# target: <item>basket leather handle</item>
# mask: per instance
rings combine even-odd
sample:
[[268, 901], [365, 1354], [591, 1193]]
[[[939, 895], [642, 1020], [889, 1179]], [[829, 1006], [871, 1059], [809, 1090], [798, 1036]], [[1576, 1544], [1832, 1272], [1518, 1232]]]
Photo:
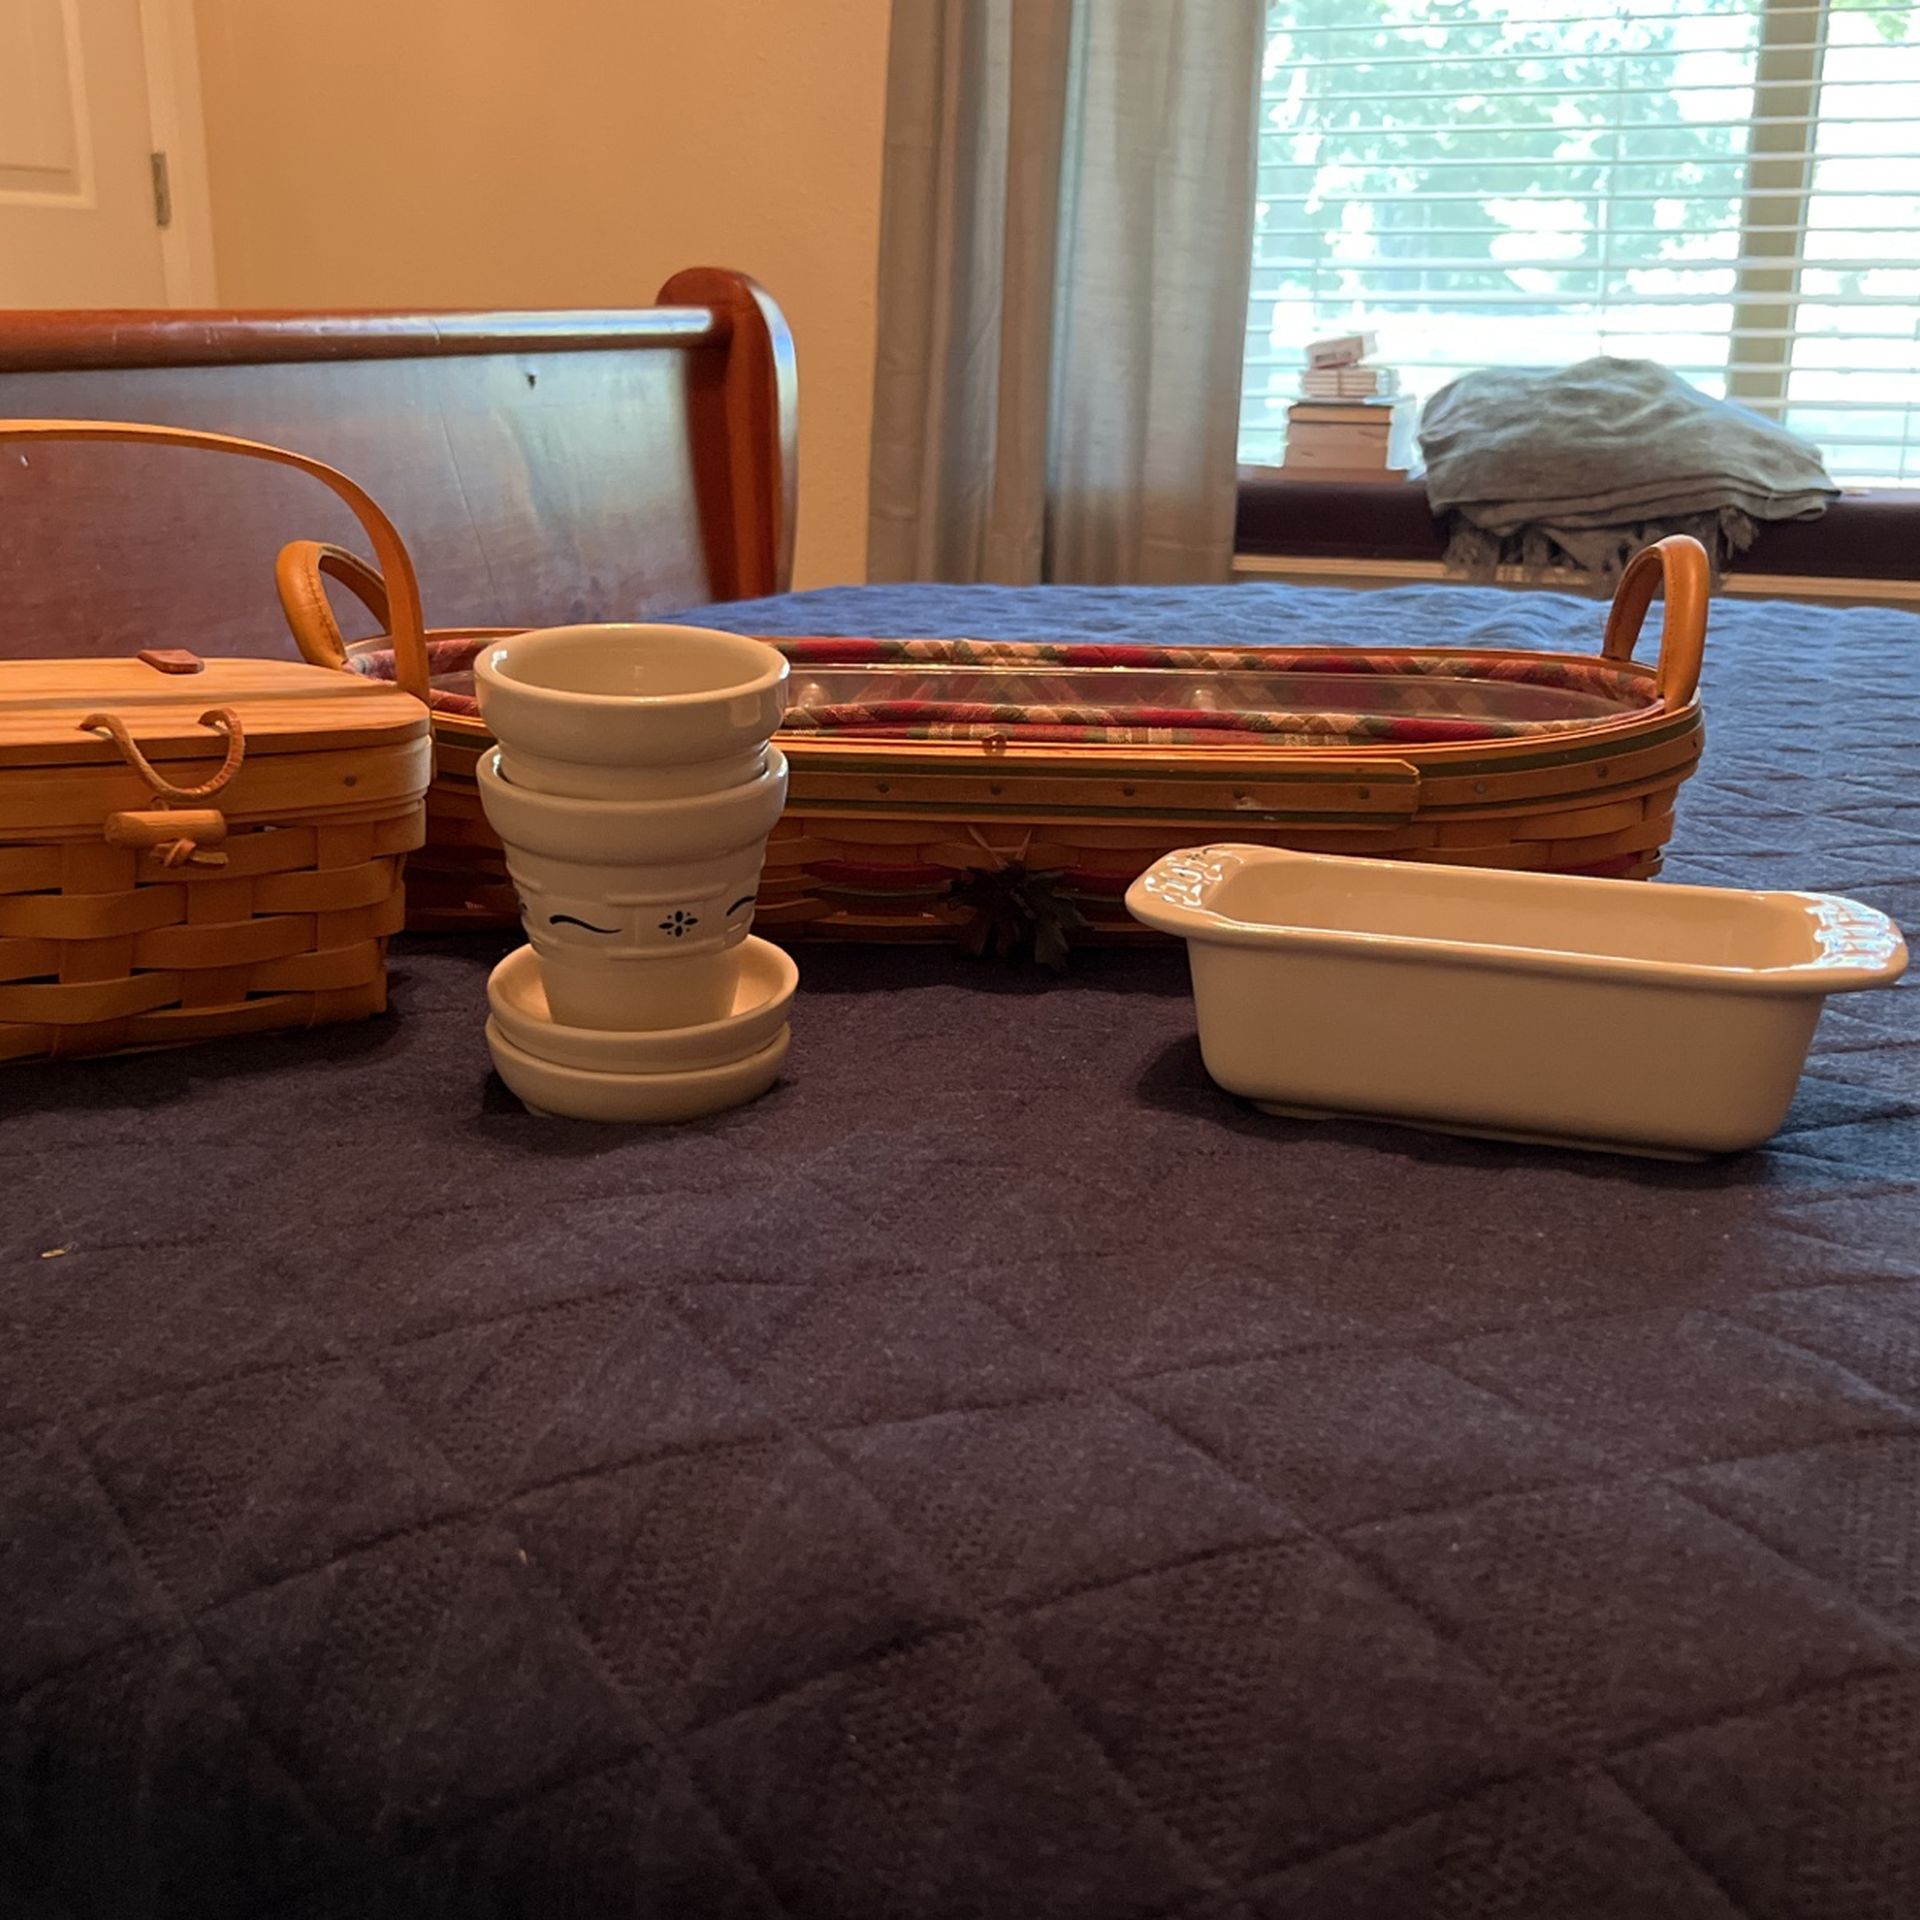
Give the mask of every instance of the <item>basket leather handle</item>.
[[124, 761], [165, 805], [207, 800], [225, 788], [239, 771], [245, 756], [245, 736], [241, 715], [232, 707], [220, 707], [203, 712], [197, 723], [222, 735], [227, 743], [222, 764], [212, 777], [197, 786], [183, 788], [172, 783], [149, 762], [123, 720], [109, 712], [95, 712], [79, 721], [79, 729], [100, 734], [116, 747]]
[[276, 587], [284, 617], [303, 657], [313, 664], [346, 671], [349, 651], [327, 595], [326, 580], [330, 578], [343, 584], [370, 613], [384, 635], [389, 629], [389, 600], [384, 580], [373, 566], [346, 549], [330, 543], [302, 539], [283, 546], [275, 560]]
[[395, 650], [397, 683], [406, 691], [425, 701], [429, 690], [429, 668], [419, 587], [412, 561], [392, 521], [362, 488], [341, 472], [307, 456], [268, 444], [187, 428], [116, 422], [0, 419], [0, 442], [98, 441], [175, 446], [239, 455], [285, 466], [321, 481], [349, 508], [372, 544], [392, 616], [387, 623]]
[[246, 745], [242, 718], [236, 709], [222, 706], [202, 713], [197, 723], [225, 736], [226, 747], [221, 767], [206, 781], [194, 787], [178, 787], [151, 764], [122, 719], [109, 712], [96, 712], [80, 720], [80, 729], [105, 736], [160, 802], [157, 810], [123, 810], [108, 815], [104, 829], [107, 844], [149, 850], [166, 869], [187, 865], [218, 867], [227, 865], [227, 854], [210, 850], [227, 836], [227, 821], [218, 809], [180, 810], [184, 804], [213, 798], [231, 782], [244, 761]]
[[1622, 574], [1609, 611], [1602, 645], [1603, 658], [1614, 662], [1631, 659], [1656, 588], [1664, 584], [1664, 612], [1655, 688], [1668, 711], [1677, 711], [1693, 701], [1700, 677], [1707, 623], [1711, 573], [1705, 547], [1690, 535], [1675, 533], [1636, 553]]

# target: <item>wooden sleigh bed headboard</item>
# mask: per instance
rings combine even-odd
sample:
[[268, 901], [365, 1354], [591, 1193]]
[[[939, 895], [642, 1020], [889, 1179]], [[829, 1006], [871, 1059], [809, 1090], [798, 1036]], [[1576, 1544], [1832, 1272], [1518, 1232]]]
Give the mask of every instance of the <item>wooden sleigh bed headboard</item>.
[[[429, 623], [456, 627], [631, 618], [786, 589], [791, 575], [795, 473], [795, 364], [791, 335], [774, 301], [750, 279], [719, 269], [688, 269], [666, 282], [655, 307], [626, 311], [295, 313], [129, 311], [0, 313], [0, 417], [119, 419], [207, 429], [287, 446], [346, 471], [392, 515], [418, 564]], [[345, 511], [314, 481], [247, 462], [153, 447], [60, 445], [0, 449], [0, 657], [120, 652], [162, 644], [213, 653], [293, 654], [272, 584], [277, 549], [299, 537], [362, 546]]]

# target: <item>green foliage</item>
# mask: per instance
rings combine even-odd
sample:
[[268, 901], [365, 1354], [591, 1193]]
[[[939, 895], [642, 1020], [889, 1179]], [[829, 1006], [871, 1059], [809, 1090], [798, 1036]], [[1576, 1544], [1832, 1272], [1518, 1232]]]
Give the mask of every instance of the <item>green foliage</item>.
[[1920, 13], [1893, 10], [1884, 0], [1827, 0], [1833, 12], [1857, 12], [1870, 17], [1872, 26], [1882, 39], [1892, 45], [1920, 38]]
[[[1602, 270], [1731, 261], [1706, 228], [1737, 232], [1746, 135], [1739, 74], [1750, 88], [1757, 0], [1722, 0], [1705, 29], [1723, 53], [1701, 72], [1717, 89], [1710, 95], [1673, 92], [1677, 58], [1699, 47], [1701, 8], [1681, 19], [1600, 17], [1588, 22], [1533, 23], [1495, 0], [1279, 0], [1269, 61], [1269, 107], [1261, 138], [1261, 210], [1255, 257], [1256, 295], [1305, 290], [1312, 261], [1324, 296], [1330, 271], [1343, 298], [1496, 295], [1537, 292], [1543, 311], [1599, 295]], [[1343, 222], [1371, 226], [1364, 252], [1385, 263], [1343, 273], [1337, 262]], [[1503, 263], [1496, 246], [1551, 265], [1521, 271]], [[1686, 231], [1675, 229], [1679, 202], [1686, 202]], [[1544, 236], [1536, 247], [1513, 238], [1530, 231]], [[1441, 59], [1408, 61], [1428, 49]]]

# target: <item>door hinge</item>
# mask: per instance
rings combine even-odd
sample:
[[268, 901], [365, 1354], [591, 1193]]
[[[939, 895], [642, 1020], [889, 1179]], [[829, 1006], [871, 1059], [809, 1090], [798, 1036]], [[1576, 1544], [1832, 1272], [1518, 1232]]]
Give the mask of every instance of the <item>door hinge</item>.
[[156, 225], [163, 230], [171, 225], [172, 207], [168, 154], [164, 151], [155, 151], [150, 154], [150, 167]]

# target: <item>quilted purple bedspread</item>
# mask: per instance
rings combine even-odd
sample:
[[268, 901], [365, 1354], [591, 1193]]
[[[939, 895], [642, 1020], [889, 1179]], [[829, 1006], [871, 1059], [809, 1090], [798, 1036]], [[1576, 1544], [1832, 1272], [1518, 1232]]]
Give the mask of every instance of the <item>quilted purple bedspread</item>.
[[[1765, 1152], [1687, 1168], [1260, 1117], [1208, 1085], [1177, 953], [1088, 954], [1061, 983], [929, 951], [807, 949], [787, 1079], [748, 1111], [658, 1135], [530, 1119], [490, 1076], [481, 1033], [484, 970], [504, 944], [405, 942], [395, 951], [393, 1017], [358, 1028], [0, 1074], [0, 1909], [39, 1920], [180, 1916], [1112, 1920], [1911, 1920], [1920, 1910], [1920, 989], [1836, 1001], [1785, 1130]], [[1706, 763], [1685, 791], [1671, 878], [1845, 890], [1920, 925], [1920, 621], [1895, 613], [1731, 605], [1715, 610]], [[1198, 593], [907, 588], [800, 596], [714, 614], [746, 630], [1597, 645], [1596, 607], [1450, 588], [1358, 596], [1245, 587]]]

